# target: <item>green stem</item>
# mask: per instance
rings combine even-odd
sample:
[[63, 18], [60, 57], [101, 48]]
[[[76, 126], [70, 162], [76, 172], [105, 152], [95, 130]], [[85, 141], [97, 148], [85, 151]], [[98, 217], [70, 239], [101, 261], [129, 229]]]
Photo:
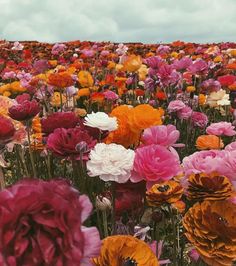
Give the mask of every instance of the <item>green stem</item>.
[[108, 228], [107, 217], [107, 213], [105, 209], [103, 212], [102, 210], [102, 217], [103, 223], [104, 233], [104, 237], [107, 237], [108, 235]]
[[168, 206], [168, 208], [170, 215], [172, 228], [173, 238], [173, 259], [172, 257], [173, 262], [173, 266], [178, 266], [177, 248], [177, 235], [175, 222], [175, 218], [172, 210], [170, 206]]
[[31, 146], [30, 132], [30, 128], [31, 129], [29, 125], [28, 124], [26, 128], [27, 130], [27, 134], [29, 146], [29, 151], [31, 164], [33, 172], [33, 177], [37, 177], [37, 174], [35, 166], [34, 157], [33, 152]]

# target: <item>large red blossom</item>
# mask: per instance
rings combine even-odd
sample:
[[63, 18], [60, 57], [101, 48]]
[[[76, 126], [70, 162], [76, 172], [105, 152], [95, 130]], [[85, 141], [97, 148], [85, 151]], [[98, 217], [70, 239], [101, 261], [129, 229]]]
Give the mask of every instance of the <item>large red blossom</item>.
[[49, 182], [36, 179], [26, 179], [0, 192], [0, 265], [11, 266], [63, 266], [70, 266], [75, 265], [86, 266], [91, 265], [89, 261], [94, 255], [98, 255], [100, 246], [99, 234], [96, 228], [88, 228], [82, 227], [82, 224], [91, 212], [92, 206], [87, 196], [81, 195], [64, 180], [53, 180]]

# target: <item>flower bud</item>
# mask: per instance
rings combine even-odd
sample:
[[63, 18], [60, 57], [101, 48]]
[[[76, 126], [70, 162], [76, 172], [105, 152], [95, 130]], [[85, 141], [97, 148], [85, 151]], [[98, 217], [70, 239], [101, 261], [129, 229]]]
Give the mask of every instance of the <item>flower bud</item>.
[[112, 206], [110, 199], [108, 199], [108, 198], [101, 195], [99, 195], [96, 197], [96, 201], [95, 204], [97, 209], [101, 211], [104, 211], [109, 210], [113, 207]]

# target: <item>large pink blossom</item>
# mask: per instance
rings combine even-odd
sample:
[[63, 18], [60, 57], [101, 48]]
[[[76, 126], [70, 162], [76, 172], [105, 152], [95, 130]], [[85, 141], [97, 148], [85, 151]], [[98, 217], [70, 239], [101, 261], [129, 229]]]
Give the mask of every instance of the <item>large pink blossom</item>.
[[0, 265], [13, 266], [22, 266], [53, 265], [57, 266], [66, 265], [74, 265], [87, 266], [92, 265], [90, 259], [99, 254], [100, 244], [100, 240], [98, 230], [94, 227], [88, 228], [82, 226], [83, 222], [87, 219], [92, 210], [92, 205], [87, 196], [81, 195], [64, 180], [52, 180], [48, 182], [37, 179], [23, 179], [23, 180], [8, 188], [0, 192]]
[[193, 112], [194, 111], [190, 108], [192, 107], [186, 106], [185, 107], [178, 111], [177, 112], [177, 116], [180, 120], [181, 119], [185, 120], [190, 118]]
[[185, 103], [183, 101], [179, 100], [173, 100], [175, 101], [171, 101], [168, 106], [167, 108], [168, 112], [175, 112], [179, 111], [185, 107], [186, 107]]
[[200, 112], [196, 112], [194, 111], [191, 116], [191, 118], [190, 116], [192, 122], [194, 126], [196, 126], [200, 128], [204, 128], [206, 127], [208, 122], [208, 118], [207, 115], [203, 114], [205, 113]]
[[226, 122], [222, 121], [223, 122], [213, 123], [207, 127], [206, 131], [208, 134], [220, 136], [222, 135], [229, 136], [234, 136], [236, 133], [236, 131], [233, 129], [235, 128], [230, 122]]
[[205, 61], [201, 59], [197, 59], [197, 60], [193, 62], [193, 64], [188, 67], [188, 72], [189, 70], [192, 74], [196, 75], [200, 75], [205, 74], [208, 72], [208, 65]]
[[139, 147], [136, 151], [133, 170], [134, 168], [133, 174], [131, 177], [131, 182], [138, 182], [142, 180], [147, 180], [147, 185], [149, 188], [152, 184], [165, 181], [170, 179], [179, 173], [180, 169], [180, 164], [178, 159], [175, 154], [174, 154], [165, 147], [158, 145], [152, 144], [147, 146]]

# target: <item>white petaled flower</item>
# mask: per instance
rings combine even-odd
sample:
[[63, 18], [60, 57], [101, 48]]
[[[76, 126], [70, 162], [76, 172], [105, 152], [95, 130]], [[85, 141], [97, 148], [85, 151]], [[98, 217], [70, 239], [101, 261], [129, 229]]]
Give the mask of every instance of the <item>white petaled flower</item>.
[[88, 175], [92, 177], [99, 176], [101, 180], [108, 181], [114, 181], [120, 183], [124, 183], [128, 181], [131, 175], [131, 171], [133, 168], [135, 153], [133, 150], [124, 148], [122, 145], [114, 144], [115, 143], [110, 144], [98, 143], [90, 153], [89, 158], [91, 159], [87, 163]]
[[102, 112], [95, 112], [97, 113], [92, 112], [91, 114], [87, 114], [87, 115], [85, 118], [85, 120], [84, 125], [102, 130], [113, 131], [117, 129], [118, 127], [117, 118], [115, 117], [109, 117], [106, 113]]

